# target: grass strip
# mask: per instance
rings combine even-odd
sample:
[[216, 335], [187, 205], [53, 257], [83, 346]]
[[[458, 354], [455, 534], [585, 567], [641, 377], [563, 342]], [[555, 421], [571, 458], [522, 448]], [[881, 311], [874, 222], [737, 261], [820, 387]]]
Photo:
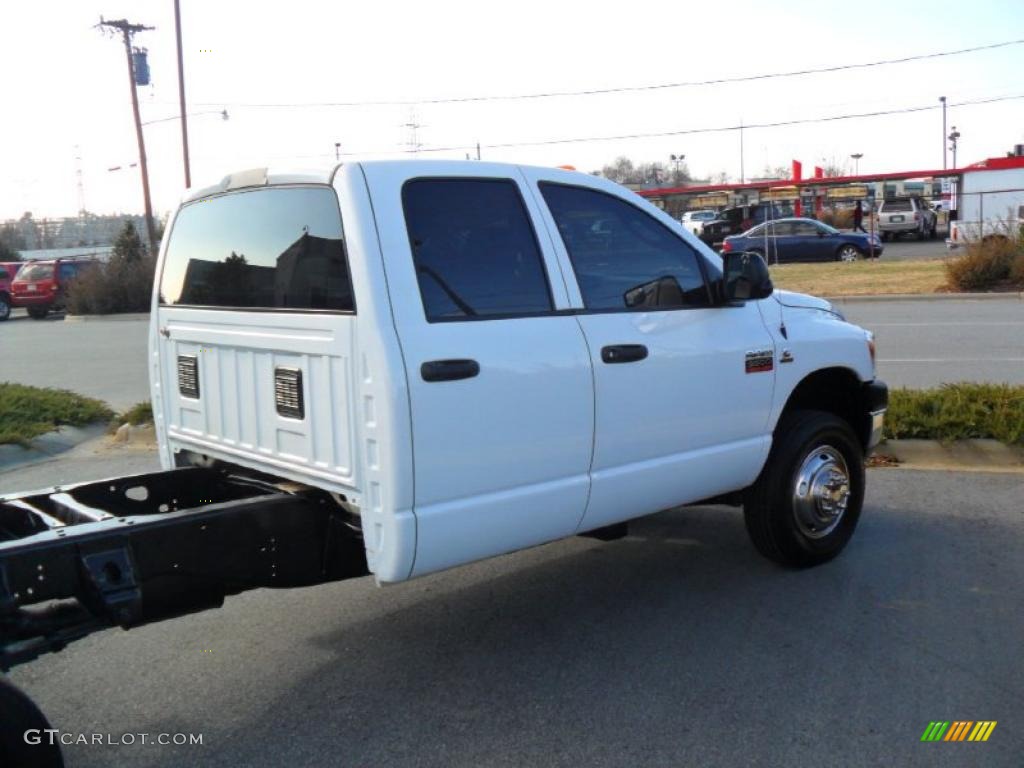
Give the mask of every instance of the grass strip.
[[913, 438], [938, 440], [944, 442], [975, 438], [992, 438], [1009, 445], [1024, 445], [1024, 387], [1001, 384], [955, 383], [932, 389], [895, 389], [890, 392], [889, 410], [886, 417], [885, 434], [887, 438]]
[[113, 416], [113, 412], [101, 401], [61, 389], [36, 387], [7, 382], [0, 382], [0, 444], [10, 443], [24, 445], [33, 438], [51, 431], [62, 425], [81, 426], [108, 420]]

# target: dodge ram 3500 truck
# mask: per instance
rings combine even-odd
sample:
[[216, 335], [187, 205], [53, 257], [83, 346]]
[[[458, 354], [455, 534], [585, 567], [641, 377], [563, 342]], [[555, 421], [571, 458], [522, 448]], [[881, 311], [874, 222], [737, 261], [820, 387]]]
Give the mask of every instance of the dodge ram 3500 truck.
[[811, 566], [832, 558], [847, 544], [858, 521], [865, 491], [864, 456], [880, 437], [888, 390], [876, 380], [873, 339], [823, 300], [773, 289], [766, 265], [756, 253], [719, 256], [669, 216], [615, 183], [571, 171], [478, 162], [393, 162], [348, 163], [312, 176], [246, 171], [187, 194], [168, 225], [155, 276], [148, 362], [162, 472], [0, 498], [0, 667], [14, 666], [105, 626], [130, 627], [221, 604], [225, 595], [256, 587], [301, 586], [370, 573], [383, 584], [582, 533], [609, 540], [624, 534], [626, 521], [671, 507], [700, 502], [742, 504], [749, 534], [760, 553], [787, 566]]

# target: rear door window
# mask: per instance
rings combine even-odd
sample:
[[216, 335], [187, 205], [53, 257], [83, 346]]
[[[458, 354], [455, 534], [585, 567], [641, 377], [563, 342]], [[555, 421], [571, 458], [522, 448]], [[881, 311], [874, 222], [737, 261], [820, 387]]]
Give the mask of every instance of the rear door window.
[[710, 297], [700, 265], [700, 256], [683, 240], [647, 213], [615, 196], [593, 189], [543, 182], [540, 187], [570, 257], [586, 307], [593, 310], [666, 309], [708, 306]]
[[913, 211], [913, 205], [910, 199], [905, 199], [901, 200], [890, 200], [884, 202], [882, 211], [886, 213], [901, 212], [909, 212]]
[[52, 279], [54, 272], [54, 264], [29, 264], [24, 266], [18, 271], [17, 278], [20, 281], [40, 281]]
[[428, 321], [468, 319], [502, 316], [526, 316], [551, 312], [553, 305], [547, 275], [534, 231], [517, 185], [512, 180], [447, 178], [443, 179], [414, 179], [404, 185], [402, 194], [404, 213], [424, 310]]
[[210, 307], [220, 309], [259, 309], [351, 312], [355, 309], [337, 198], [331, 187], [273, 187], [232, 193], [194, 201], [183, 207], [175, 220], [160, 281], [160, 302], [165, 305]]

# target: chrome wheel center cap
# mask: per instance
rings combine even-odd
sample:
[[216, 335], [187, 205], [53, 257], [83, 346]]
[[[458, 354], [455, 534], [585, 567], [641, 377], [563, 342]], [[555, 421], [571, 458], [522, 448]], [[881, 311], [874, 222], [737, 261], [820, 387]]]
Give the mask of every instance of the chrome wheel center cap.
[[814, 539], [821, 538], [832, 532], [840, 522], [847, 508], [851, 491], [847, 466], [841, 452], [830, 446], [821, 446], [808, 454], [797, 473], [793, 497], [795, 516], [798, 527], [805, 536]]

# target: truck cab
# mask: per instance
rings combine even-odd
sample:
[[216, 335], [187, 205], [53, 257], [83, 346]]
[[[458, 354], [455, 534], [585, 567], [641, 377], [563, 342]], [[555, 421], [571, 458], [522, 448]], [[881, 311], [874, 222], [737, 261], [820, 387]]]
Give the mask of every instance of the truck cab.
[[579, 533], [609, 530], [633, 518], [700, 500], [723, 499], [745, 503], [748, 529], [760, 552], [787, 564], [809, 565], [835, 556], [852, 533], [863, 496], [863, 457], [880, 435], [886, 389], [875, 378], [872, 338], [822, 300], [775, 290], [759, 257], [729, 253], [725, 261], [668, 215], [613, 182], [565, 170], [475, 162], [383, 161], [347, 164], [311, 176], [248, 170], [187, 194], [168, 226], [157, 269], [150, 336], [151, 389], [163, 466], [237, 466], [325, 491], [351, 512], [363, 535], [368, 568], [380, 582], [393, 582]]

